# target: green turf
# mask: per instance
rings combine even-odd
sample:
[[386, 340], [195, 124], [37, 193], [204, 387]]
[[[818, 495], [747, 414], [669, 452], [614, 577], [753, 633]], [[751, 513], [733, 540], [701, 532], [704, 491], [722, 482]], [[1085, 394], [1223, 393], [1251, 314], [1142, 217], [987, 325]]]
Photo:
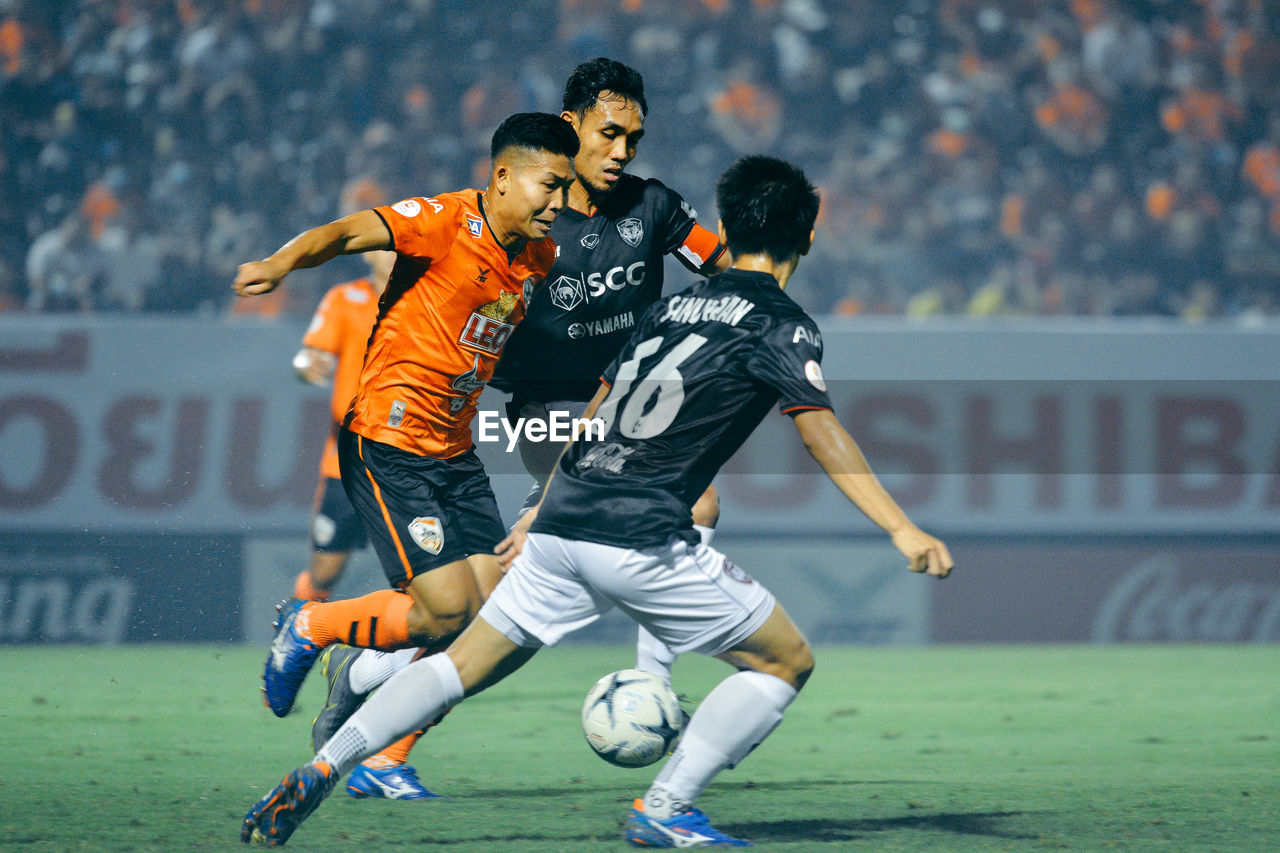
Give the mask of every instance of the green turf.
[[[1275, 647], [819, 649], [817, 673], [776, 734], [737, 770], [723, 774], [699, 802], [718, 825], [769, 850], [1280, 850], [1280, 654]], [[274, 719], [257, 698], [262, 653], [254, 648], [182, 647], [0, 649], [0, 849], [28, 850], [235, 850], [244, 811], [289, 769], [309, 757], [309, 719], [320, 699], [318, 677], [303, 692], [304, 715]], [[568, 647], [545, 652], [514, 678], [465, 704], [419, 746], [414, 757], [425, 781], [452, 799], [423, 803], [356, 802], [337, 792], [297, 833], [288, 848], [299, 850], [597, 851], [622, 848], [620, 827], [629, 799], [641, 793], [657, 769], [621, 770], [594, 758], [582, 740], [577, 721], [581, 698], [597, 676], [630, 663], [626, 649]], [[727, 671], [720, 663], [688, 657], [677, 666], [677, 687], [698, 699]]]

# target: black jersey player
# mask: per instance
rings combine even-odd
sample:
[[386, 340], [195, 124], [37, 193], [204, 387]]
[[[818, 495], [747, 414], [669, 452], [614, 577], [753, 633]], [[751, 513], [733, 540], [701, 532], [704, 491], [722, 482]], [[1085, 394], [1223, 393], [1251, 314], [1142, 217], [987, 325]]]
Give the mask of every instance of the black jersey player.
[[673, 755], [627, 817], [624, 836], [637, 847], [720, 847], [748, 845], [714, 828], [693, 802], [721, 770], [734, 766], [773, 731], [813, 669], [813, 652], [774, 597], [721, 554], [692, 535], [688, 510], [699, 489], [775, 405], [790, 415], [808, 450], [849, 501], [889, 533], [913, 570], [944, 578], [954, 565], [945, 545], [913, 524], [878, 482], [854, 442], [833, 416], [821, 374], [821, 341], [813, 321], [782, 291], [812, 239], [819, 198], [801, 171], [782, 161], [754, 156], [734, 163], [717, 185], [722, 235], [734, 255], [733, 269], [685, 292], [654, 303], [612, 365], [587, 410], [608, 424], [602, 440], [572, 442], [560, 459], [539, 508], [523, 517], [503, 546], [518, 555], [472, 625], [447, 651], [412, 663], [390, 680], [302, 767], [295, 770], [247, 814], [241, 836], [283, 843], [348, 769], [401, 733], [417, 728], [518, 669], [543, 645], [552, 645], [616, 605], [673, 649], [714, 655], [736, 668], [700, 703]]
[[[567, 81], [562, 100], [562, 116], [573, 125], [581, 140], [568, 206], [551, 232], [560, 252], [544, 287], [532, 298], [523, 322], [512, 334], [490, 385], [511, 392], [510, 416], [544, 418], [548, 411], [560, 410], [578, 416], [597, 387], [600, 375], [631, 335], [640, 316], [662, 294], [664, 257], [672, 254], [693, 272], [707, 274], [727, 268], [728, 258], [715, 235], [697, 223], [695, 212], [679, 194], [655, 179], [642, 179], [626, 173], [643, 134], [647, 108], [641, 74], [620, 62], [601, 57], [577, 66]], [[557, 444], [525, 442], [519, 446], [525, 466], [538, 482], [525, 506], [533, 506], [561, 448]], [[703, 505], [695, 507], [695, 520], [706, 527], [714, 526], [714, 495], [709, 495]]]

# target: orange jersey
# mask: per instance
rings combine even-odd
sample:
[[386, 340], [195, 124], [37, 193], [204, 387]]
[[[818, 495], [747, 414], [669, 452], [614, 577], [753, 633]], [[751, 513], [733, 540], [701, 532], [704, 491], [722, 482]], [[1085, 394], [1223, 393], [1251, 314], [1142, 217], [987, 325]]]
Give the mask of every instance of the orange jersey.
[[[331, 287], [321, 301], [302, 340], [302, 344], [334, 355], [337, 361], [331, 393], [331, 409], [335, 424], [341, 423], [347, 412], [355, 395], [362, 367], [366, 345], [378, 314], [378, 294], [373, 284], [364, 278]], [[340, 477], [335, 436], [331, 429], [321, 462], [321, 476], [336, 478]]]
[[389, 228], [398, 257], [382, 300], [347, 425], [356, 434], [420, 455], [447, 459], [472, 447], [470, 427], [482, 387], [489, 380], [508, 337], [524, 315], [527, 297], [545, 277], [557, 254], [553, 240], [531, 242], [512, 260], [485, 223], [476, 189], [408, 200], [375, 209]]

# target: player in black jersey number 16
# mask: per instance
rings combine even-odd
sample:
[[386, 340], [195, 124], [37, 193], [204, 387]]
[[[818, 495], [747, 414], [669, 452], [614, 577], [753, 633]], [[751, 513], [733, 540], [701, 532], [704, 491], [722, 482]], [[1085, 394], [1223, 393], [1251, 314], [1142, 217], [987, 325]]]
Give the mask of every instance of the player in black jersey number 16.
[[[693, 802], [720, 771], [736, 765], [772, 732], [814, 668], [809, 644], [771, 594], [692, 532], [689, 507], [718, 468], [775, 405], [791, 417], [806, 446], [835, 484], [859, 510], [887, 531], [913, 570], [944, 578], [954, 565], [945, 544], [916, 527], [876, 479], [855, 443], [833, 416], [820, 369], [821, 341], [815, 323], [782, 290], [812, 240], [819, 198], [801, 171], [782, 161], [755, 156], [736, 162], [717, 185], [722, 237], [735, 259], [731, 270], [654, 304], [611, 366], [587, 411], [607, 424], [603, 440], [571, 443], [560, 458], [538, 509], [524, 517], [498, 551], [510, 568], [472, 624], [445, 652], [421, 659], [397, 673], [290, 779], [341, 774], [406, 731], [418, 729], [469, 696], [495, 684], [527, 662], [542, 645], [552, 645], [617, 605], [677, 653], [694, 651], [720, 658], [736, 668], [698, 706], [676, 750], [627, 818], [624, 835], [634, 845], [652, 847], [748, 846], [715, 828]], [[299, 822], [326, 795], [327, 787], [293, 785]]]

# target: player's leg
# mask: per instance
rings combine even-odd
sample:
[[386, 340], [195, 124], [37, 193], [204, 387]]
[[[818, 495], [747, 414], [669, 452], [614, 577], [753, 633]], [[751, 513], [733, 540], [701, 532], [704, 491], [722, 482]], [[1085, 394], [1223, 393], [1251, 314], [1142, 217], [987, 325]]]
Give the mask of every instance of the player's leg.
[[[470, 623], [504, 574], [491, 549], [504, 533], [488, 480], [477, 460], [463, 458], [448, 467], [448, 480], [439, 484], [449, 494], [449, 505], [441, 507], [442, 536], [451, 538], [456, 548], [468, 554], [461, 563], [450, 563], [414, 577], [407, 590], [416, 601], [409, 613], [409, 634], [424, 654], [442, 650]], [[364, 761], [353, 774], [346, 791], [353, 796], [413, 800], [427, 799], [434, 796], [417, 778], [415, 771], [408, 764], [409, 753], [425, 729], [407, 735]], [[403, 655], [388, 662], [397, 665], [403, 662]], [[366, 652], [356, 666], [375, 653]], [[360, 684], [367, 691], [371, 685]]]
[[[444, 647], [477, 613], [484, 592], [501, 576], [494, 557], [486, 556], [475, 570], [468, 559], [473, 554], [489, 555], [505, 533], [483, 467], [473, 452], [447, 460], [422, 457], [364, 439], [345, 430], [338, 437], [344, 489], [361, 517], [392, 589], [342, 601], [309, 603], [285, 610], [263, 674], [269, 707], [279, 716], [287, 714], [302, 683], [323, 648], [335, 642], [386, 651], [413, 646]], [[445, 495], [451, 506], [442, 504]]]
[[[636, 669], [658, 675], [671, 685], [671, 671], [677, 656], [663, 643], [651, 634], [644, 625], [639, 625], [637, 630]], [[709, 485], [692, 507], [693, 524], [702, 544], [710, 546], [719, 516], [719, 505], [718, 494], [714, 486]]]
[[654, 846], [673, 839], [670, 833], [687, 831], [715, 838], [720, 835], [692, 804], [721, 770], [735, 767], [780, 724], [784, 713], [812, 672], [814, 658], [806, 640], [780, 605], [776, 605], [767, 621], [747, 638], [717, 656], [740, 670], [723, 681], [699, 704], [674, 753], [635, 808], [628, 822], [628, 838], [634, 843]]
[[447, 651], [413, 662], [389, 680], [324, 744], [310, 763], [293, 771], [246, 815], [242, 829], [242, 839], [261, 838], [280, 845], [321, 802], [342, 774], [368, 755], [442, 715], [464, 698], [496, 683], [522, 665], [544, 644], [553, 644], [570, 631], [591, 623], [612, 606], [610, 601], [585, 585], [577, 574], [564, 540], [532, 533], [523, 552], [481, 610], [479, 616]]
[[[588, 585], [607, 596], [677, 654], [689, 650], [722, 657], [745, 670], [727, 678], [700, 704], [671, 759], [643, 800], [637, 802], [627, 822], [626, 836], [635, 844], [645, 846], [733, 846], [741, 842], [714, 829], [692, 803], [720, 770], [736, 764], [776, 726], [813, 664], [807, 644], [771, 594], [713, 548], [674, 541], [668, 547], [616, 555], [601, 551], [583, 570]], [[579, 548], [605, 548], [575, 542]]]
[[339, 478], [323, 477], [319, 485], [311, 526], [312, 557], [308, 568], [300, 573], [295, 583], [294, 597], [301, 600], [328, 601], [333, 588], [341, 578], [352, 551], [362, 548], [368, 543], [368, 538], [358, 514], [347, 496]]
[[364, 704], [319, 751], [311, 762], [289, 773], [282, 782], [246, 813], [241, 832], [242, 841], [256, 840], [276, 847], [285, 843], [294, 831], [326, 798], [339, 778], [377, 750], [441, 717], [467, 695], [517, 669], [535, 653], [537, 649], [520, 647], [479, 619], [468, 633], [459, 638], [454, 658], [444, 652], [418, 660], [396, 674]]
[[350, 556], [349, 552], [314, 552], [308, 567], [296, 577], [293, 592], [293, 598], [303, 601], [329, 601], [333, 588], [341, 577]]

